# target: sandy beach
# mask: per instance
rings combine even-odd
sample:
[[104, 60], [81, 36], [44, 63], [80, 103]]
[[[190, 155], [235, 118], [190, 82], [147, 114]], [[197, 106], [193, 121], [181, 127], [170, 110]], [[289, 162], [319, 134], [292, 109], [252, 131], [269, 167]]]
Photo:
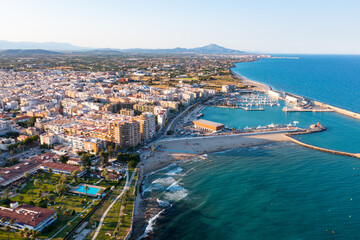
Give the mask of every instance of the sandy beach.
[[168, 139], [159, 141], [157, 145], [162, 147], [142, 163], [142, 168], [144, 175], [164, 167], [176, 161], [183, 159], [197, 156], [203, 154], [216, 152], [235, 148], [256, 146], [273, 142], [286, 141], [290, 140], [282, 133], [266, 134], [249, 135], [238, 134], [236, 135], [227, 135], [207, 137], [203, 137], [179, 139]]
[[251, 80], [232, 71], [233, 74], [238, 78], [246, 85], [252, 85], [254, 86], [253, 90], [259, 91], [263, 91], [267, 92], [267, 91], [272, 89], [271, 87], [265, 84]]

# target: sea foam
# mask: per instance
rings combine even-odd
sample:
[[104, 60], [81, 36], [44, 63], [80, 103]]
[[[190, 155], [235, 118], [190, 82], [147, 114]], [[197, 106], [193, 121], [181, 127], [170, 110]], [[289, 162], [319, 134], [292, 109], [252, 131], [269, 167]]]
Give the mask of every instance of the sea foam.
[[154, 229], [156, 221], [160, 216], [164, 211], [165, 213], [165, 209], [164, 209], [161, 211], [148, 221], [148, 224], [143, 235], [138, 238], [138, 240], [145, 239], [143, 238], [150, 236], [148, 235], [154, 231]]
[[180, 167], [178, 167], [166, 173], [168, 175], [175, 175], [182, 172], [184, 170]]

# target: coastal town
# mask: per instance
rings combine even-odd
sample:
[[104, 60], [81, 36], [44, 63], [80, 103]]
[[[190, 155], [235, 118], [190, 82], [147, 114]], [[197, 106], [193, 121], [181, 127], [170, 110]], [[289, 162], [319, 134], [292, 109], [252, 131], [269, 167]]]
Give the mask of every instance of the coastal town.
[[[176, 161], [226, 149], [265, 144], [274, 141], [296, 141], [286, 135], [304, 134], [326, 130], [319, 122], [306, 129], [299, 128], [296, 122], [285, 125], [274, 123], [263, 126], [251, 126], [237, 129], [222, 123], [207, 120], [202, 111], [206, 106], [211, 107], [239, 109], [243, 111], [263, 111], [269, 107], [280, 107], [279, 100], [287, 103], [282, 110], [286, 112], [323, 112], [334, 111], [331, 107], [321, 105], [309, 99], [291, 94], [273, 90], [267, 86], [244, 78], [231, 72], [234, 63], [251, 61], [271, 57], [266, 55], [211, 55], [127, 56], [94, 56], [90, 63], [87, 56], [60, 55], [62, 56], [8, 57], [7, 61], [0, 63], [0, 165], [0, 183], [1, 187], [0, 218], [4, 228], [0, 232], [1, 239], [12, 235], [15, 239], [26, 238], [67, 239], [137, 239], [144, 230], [146, 220], [153, 214], [148, 212], [149, 202], [142, 199], [141, 185], [146, 175]], [[221, 144], [213, 137], [221, 137]]]
[[[119, 238], [125, 238], [131, 229], [132, 215], [136, 183], [139, 174], [137, 166], [141, 160], [155, 151], [155, 141], [165, 137], [179, 137], [177, 127], [183, 124], [183, 117], [197, 129], [200, 136], [209, 132], [224, 131], [222, 123], [212, 128], [213, 123], [205, 120], [196, 120], [199, 116], [192, 116], [193, 108], [202, 107], [201, 103], [217, 95], [251, 87], [244, 84], [228, 70], [234, 62], [251, 61], [265, 56], [242, 55], [229, 57], [215, 56], [185, 56], [149, 57], [133, 56], [128, 58], [112, 57], [105, 65], [103, 57], [98, 57], [95, 64], [104, 66], [93, 71], [92, 64], [84, 63], [86, 56], [77, 61], [73, 61], [74, 56], [34, 57], [11, 57], [1, 63], [0, 78], [1, 89], [0, 94], [0, 182], [2, 190], [0, 217], [5, 230], [0, 232], [1, 236], [43, 237], [53, 239], [96, 239], [97, 235], [102, 240], [106, 233]], [[121, 215], [112, 217], [121, 224], [110, 229], [102, 228], [101, 213], [112, 203], [123, 210]], [[114, 196], [121, 196], [121, 201], [114, 201]]]
[[360, 137], [360, 91], [360, 47], [359, 16], [360, 1], [178, 1], [68, 1], [1, 1], [0, 74], [0, 240], [290, 240], [360, 239]]

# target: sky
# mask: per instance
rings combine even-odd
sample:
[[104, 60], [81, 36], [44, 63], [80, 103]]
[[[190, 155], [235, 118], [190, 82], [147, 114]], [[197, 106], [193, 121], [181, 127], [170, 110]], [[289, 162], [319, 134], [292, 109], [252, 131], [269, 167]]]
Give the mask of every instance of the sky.
[[50, 42], [58, 42], [69, 43], [79, 46], [101, 48], [151, 48], [198, 47], [213, 43], [232, 49], [266, 53], [313, 53], [336, 54], [360, 54], [360, 0], [354, 0], [297, 0], [197, 0], [60, 0], [0, 0], [0, 40], [15, 41]]

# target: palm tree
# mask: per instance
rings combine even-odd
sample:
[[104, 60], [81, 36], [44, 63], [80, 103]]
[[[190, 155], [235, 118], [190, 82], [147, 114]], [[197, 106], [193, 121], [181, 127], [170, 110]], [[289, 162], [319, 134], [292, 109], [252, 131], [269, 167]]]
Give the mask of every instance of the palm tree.
[[35, 179], [34, 181], [34, 185], [37, 189], [38, 188], [41, 186], [41, 183], [39, 179]]
[[85, 166], [81, 166], [80, 169], [83, 174], [83, 180], [84, 178], [85, 173], [86, 169]]
[[15, 222], [14, 219], [10, 219], [9, 223], [11, 227]]
[[78, 172], [79, 171], [75, 170], [71, 172], [72, 177], [75, 179], [76, 182], [77, 178]]
[[89, 188], [86, 184], [84, 188], [84, 189], [86, 193], [87, 196], [87, 190], [88, 192]]
[[17, 147], [19, 150], [20, 152], [22, 149], [22, 145], [20, 143]]
[[28, 228], [24, 228], [22, 232], [23, 237], [27, 237], [28, 235], [29, 228], [28, 230]]
[[[11, 227], [12, 227], [15, 222], [14, 219], [10, 219], [9, 223]], [[14, 233], [14, 232], [13, 231], [13, 233]]]
[[[7, 224], [4, 228], [4, 231], [7, 232], [11, 229], [10, 228]], [[7, 234], [8, 238], [8, 240], [9, 240], [9, 234]]]

